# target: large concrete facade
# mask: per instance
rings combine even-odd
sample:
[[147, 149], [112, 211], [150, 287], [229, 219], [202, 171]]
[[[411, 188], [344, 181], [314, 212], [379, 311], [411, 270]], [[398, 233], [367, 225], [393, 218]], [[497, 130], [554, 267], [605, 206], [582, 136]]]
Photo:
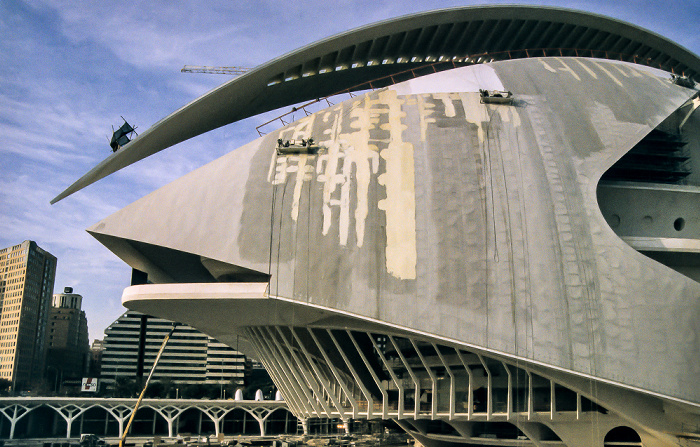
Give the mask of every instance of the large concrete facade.
[[[674, 446], [700, 435], [699, 339], [700, 293], [698, 266], [700, 159], [696, 88], [673, 80], [669, 73], [629, 62], [560, 55], [458, 66], [368, 92], [284, 126], [195, 171], [113, 214], [88, 231], [133, 267], [147, 273], [154, 284], [129, 287], [124, 294], [123, 303], [131, 309], [185, 322], [228, 344], [247, 340], [247, 347], [262, 360], [297, 417], [391, 418], [425, 445], [456, 442], [469, 444], [601, 446], [612, 441]], [[317, 150], [280, 154], [277, 142], [313, 138]], [[485, 98], [481, 90], [513, 92], [510, 101]], [[121, 163], [115, 156], [98, 172]], [[554, 21], [557, 10], [545, 10]]]

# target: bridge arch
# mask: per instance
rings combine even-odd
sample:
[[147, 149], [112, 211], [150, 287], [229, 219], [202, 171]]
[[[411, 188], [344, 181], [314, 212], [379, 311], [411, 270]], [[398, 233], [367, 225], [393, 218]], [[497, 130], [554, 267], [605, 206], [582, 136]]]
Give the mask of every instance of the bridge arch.
[[604, 445], [615, 445], [619, 443], [630, 443], [624, 445], [634, 445], [632, 443], [640, 443], [641, 446], [641, 439], [637, 431], [630, 427], [626, 426], [619, 426], [611, 429], [605, 436], [604, 441]]
[[277, 408], [267, 414], [264, 419], [265, 429], [265, 435], [277, 435], [292, 432], [298, 425], [298, 419], [286, 408]]
[[[0, 439], [67, 436], [66, 438], [76, 437], [87, 431], [105, 436], [121, 437], [137, 399], [55, 398], [43, 398], [0, 398]], [[283, 418], [290, 428], [297, 422], [291, 415], [283, 417], [279, 409], [289, 410], [284, 401], [252, 401], [177, 399], [146, 399], [137, 412], [132, 433], [173, 437], [187, 429], [188, 417], [196, 421], [197, 434], [243, 434], [258, 435], [265, 434], [266, 426], [277, 427]]]

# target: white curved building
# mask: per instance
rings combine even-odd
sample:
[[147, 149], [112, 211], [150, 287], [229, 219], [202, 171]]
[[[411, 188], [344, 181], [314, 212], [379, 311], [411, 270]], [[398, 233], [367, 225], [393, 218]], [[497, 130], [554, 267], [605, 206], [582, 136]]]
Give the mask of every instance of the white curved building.
[[122, 301], [130, 309], [185, 323], [233, 346], [243, 336], [255, 357], [261, 359], [298, 418], [392, 419], [423, 444], [604, 446], [609, 445], [675, 446], [700, 440], [700, 151], [697, 78], [700, 72], [700, 58], [677, 45], [638, 27], [592, 14], [552, 8], [497, 6], [434, 11], [382, 22], [329, 38], [274, 60], [232, 80], [163, 119], [72, 185], [56, 201], [120, 168], [188, 138], [257, 113], [345, 91], [371, 90], [279, 128], [137, 201], [88, 229], [96, 238], [135, 269], [147, 273], [150, 283], [126, 288]]

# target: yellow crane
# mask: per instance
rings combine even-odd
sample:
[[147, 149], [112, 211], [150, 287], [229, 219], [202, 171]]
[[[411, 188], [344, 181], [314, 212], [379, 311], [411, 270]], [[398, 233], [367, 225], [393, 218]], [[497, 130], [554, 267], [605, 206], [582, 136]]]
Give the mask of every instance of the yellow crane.
[[186, 73], [200, 73], [219, 74], [236, 75], [240, 75], [245, 73], [251, 69], [248, 68], [233, 66], [216, 67], [212, 66], [203, 66], [185, 65], [181, 70], [181, 72]]

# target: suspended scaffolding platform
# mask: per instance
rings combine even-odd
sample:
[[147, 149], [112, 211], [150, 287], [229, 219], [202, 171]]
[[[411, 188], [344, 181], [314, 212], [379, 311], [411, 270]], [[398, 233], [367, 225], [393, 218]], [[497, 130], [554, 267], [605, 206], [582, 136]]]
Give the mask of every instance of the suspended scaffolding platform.
[[124, 123], [120, 128], [115, 131], [112, 126], [113, 134], [110, 142], [110, 146], [113, 152], [115, 152], [125, 145], [130, 142], [134, 134], [138, 135], [135, 131], [136, 127], [131, 126], [122, 116]]

